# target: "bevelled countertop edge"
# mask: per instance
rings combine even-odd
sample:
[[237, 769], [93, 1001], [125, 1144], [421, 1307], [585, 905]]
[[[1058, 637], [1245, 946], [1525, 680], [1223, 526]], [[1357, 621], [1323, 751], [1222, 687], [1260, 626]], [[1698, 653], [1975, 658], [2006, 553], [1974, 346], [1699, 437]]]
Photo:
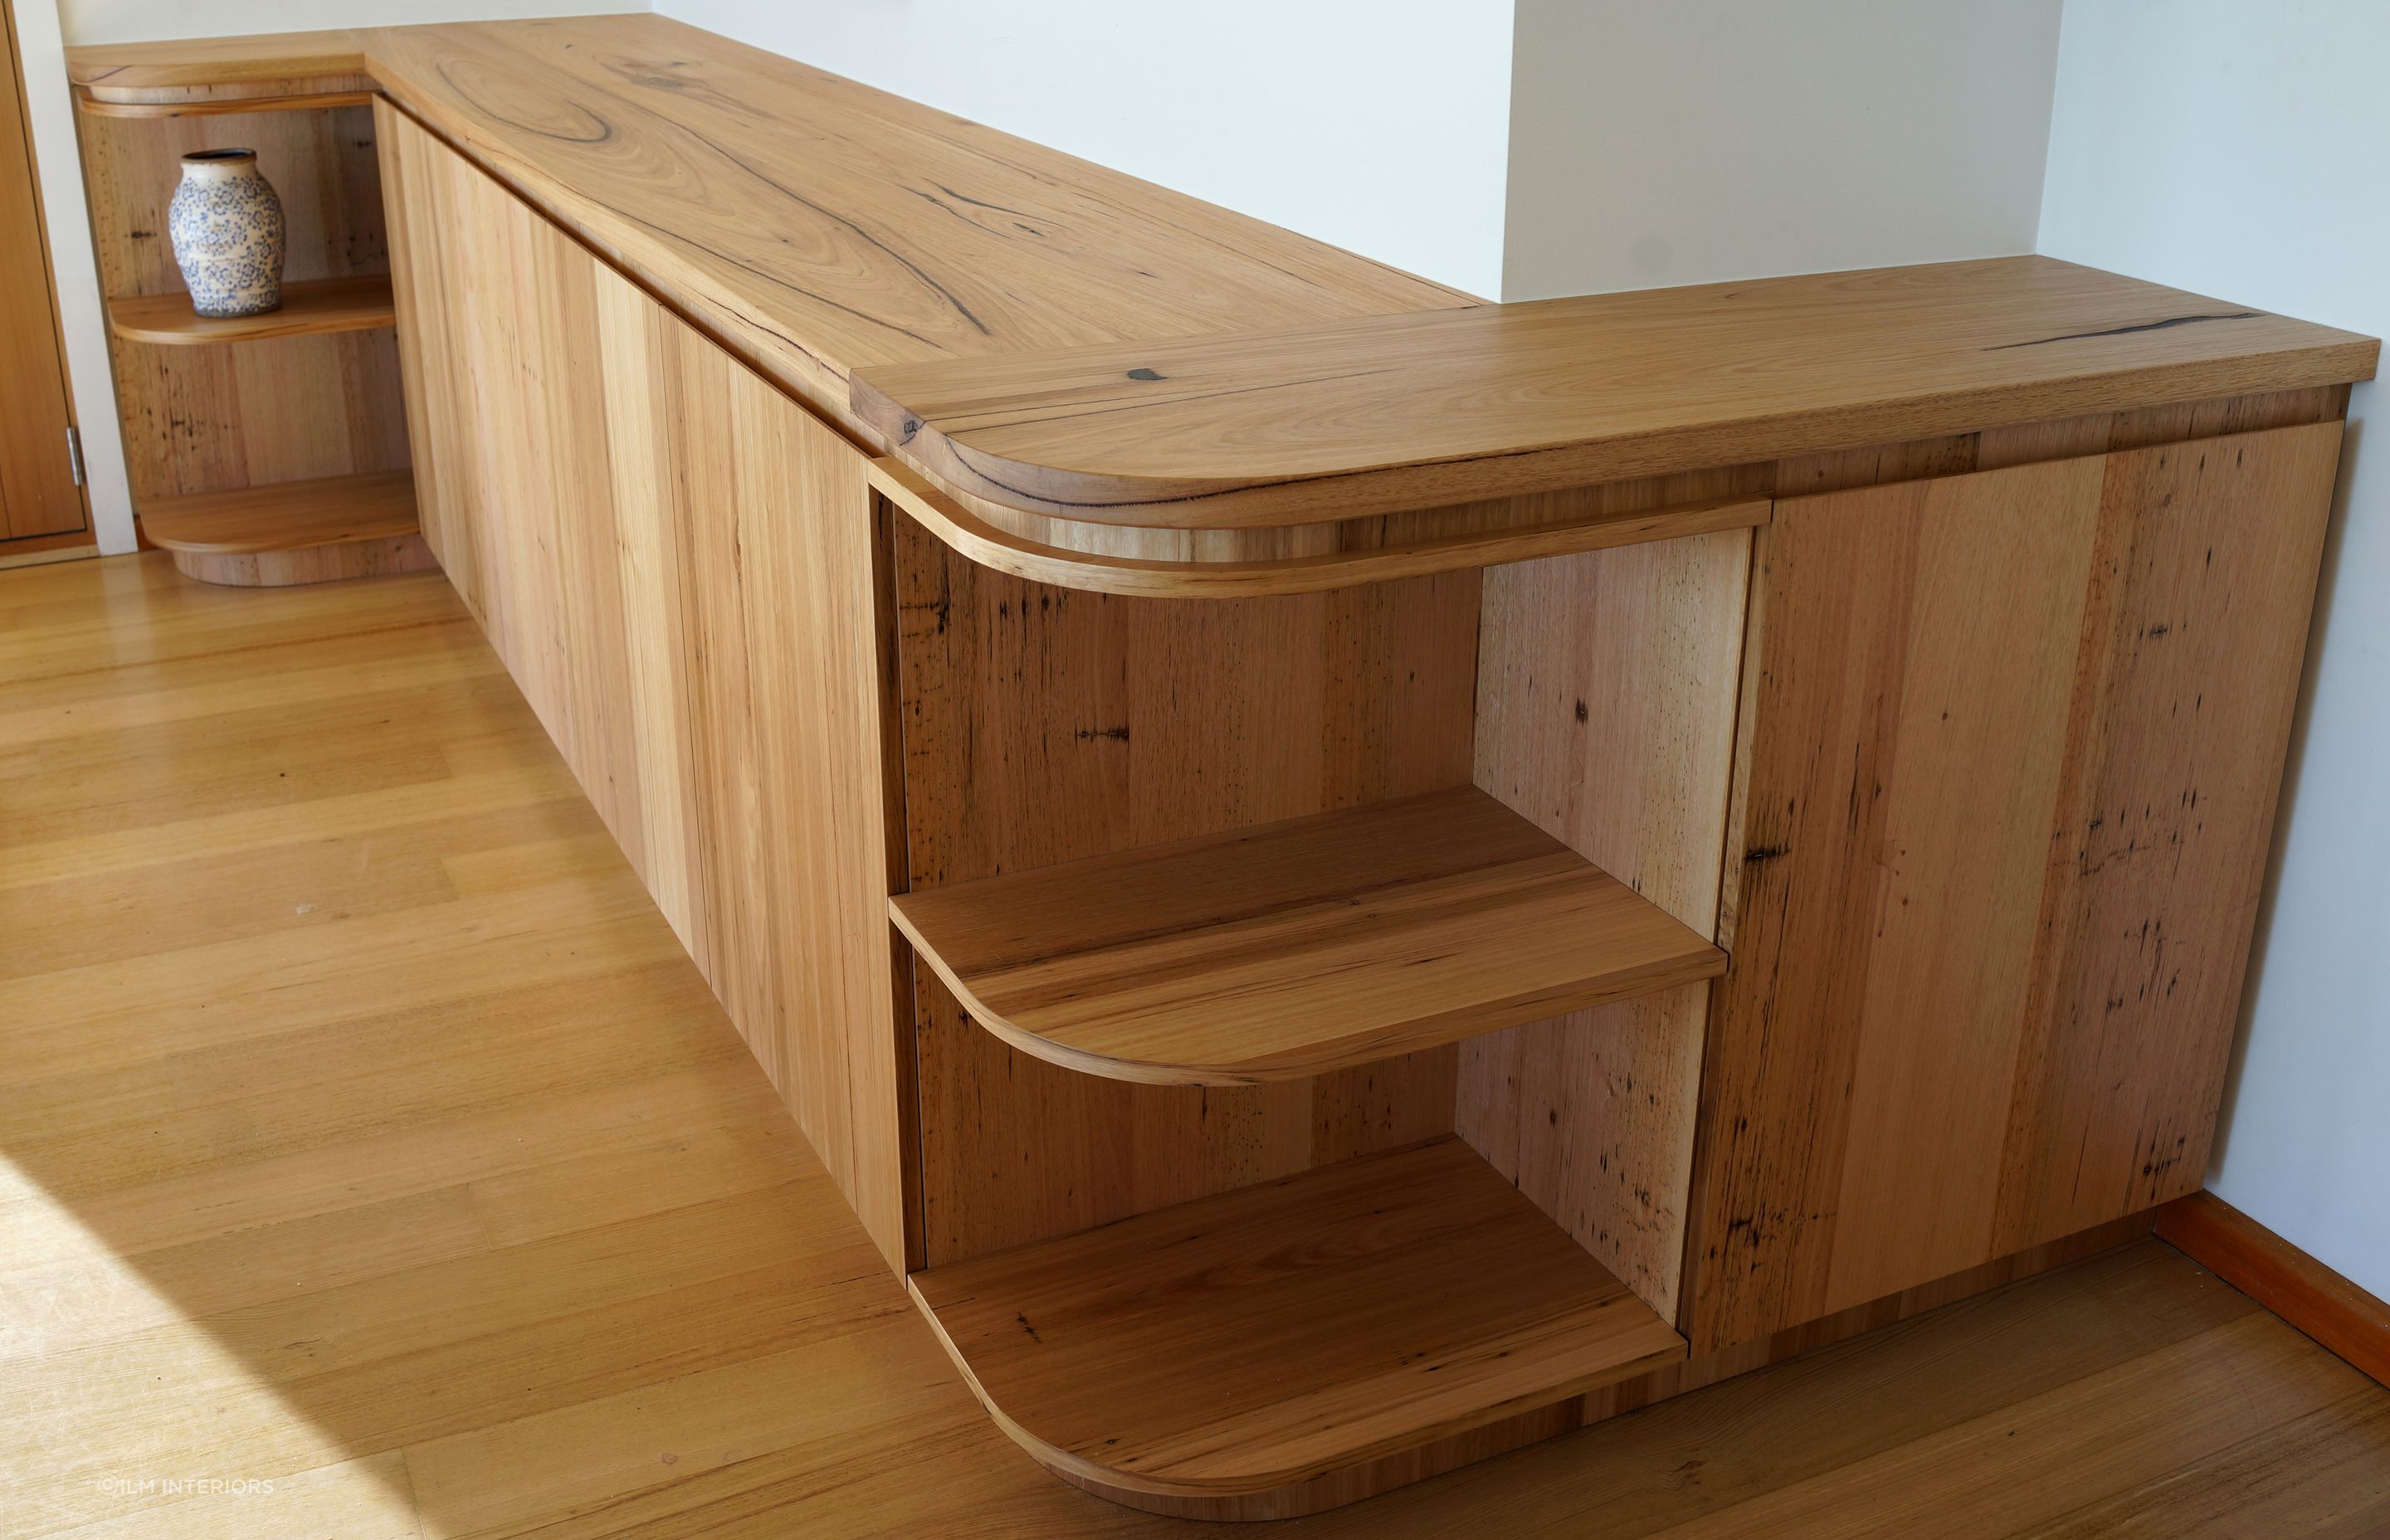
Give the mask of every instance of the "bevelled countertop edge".
[[2376, 340], [2043, 257], [2025, 256], [1377, 316], [1297, 329], [874, 368], [851, 379], [851, 409], [914, 468], [969, 497], [1030, 513], [1094, 522], [1169, 527], [1251, 527], [1347, 518], [2109, 412], [2365, 380], [2375, 373]]

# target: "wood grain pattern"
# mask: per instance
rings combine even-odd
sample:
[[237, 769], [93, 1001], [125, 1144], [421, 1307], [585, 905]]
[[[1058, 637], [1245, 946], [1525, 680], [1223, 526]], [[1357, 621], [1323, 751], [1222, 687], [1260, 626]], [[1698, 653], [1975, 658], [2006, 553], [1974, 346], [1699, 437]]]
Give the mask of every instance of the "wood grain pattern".
[[2158, 1210], [2157, 1235], [2376, 1381], [2390, 1388], [2390, 1306], [2214, 1195], [2204, 1190], [2175, 1200]]
[[375, 84], [777, 382], [848, 427], [846, 373], [858, 365], [1300, 324], [1389, 310], [1471, 303], [1469, 297], [1240, 215], [653, 15], [358, 30], [349, 33], [75, 50], [70, 71], [80, 84], [113, 96], [154, 95], [245, 77], [325, 76], [362, 59]]
[[2380, 348], [2374, 340], [2040, 257], [2017, 257], [1377, 317], [1291, 330], [875, 368], [854, 380], [854, 411], [904, 459], [950, 489], [991, 503], [1073, 520], [1161, 526], [1268, 525], [1414, 508], [2120, 409], [2371, 379]]
[[1077, 1236], [915, 1274], [913, 1291], [993, 1416], [1042, 1462], [1114, 1490], [1183, 1498], [1263, 1495], [1641, 1373], [1684, 1354], [1684, 1341], [1457, 1139], [1448, 1137], [1137, 1217]]
[[[136, 510], [160, 498], [407, 468], [410, 463], [396, 342], [387, 328], [281, 337], [240, 347], [166, 347], [110, 338], [119, 415]], [[389, 261], [371, 110], [352, 108], [234, 116], [85, 120], [82, 123], [83, 165], [101, 283], [112, 307], [146, 311], [187, 305], [166, 236], [166, 211], [186, 150], [251, 147], [285, 206], [289, 238], [285, 279], [302, 293], [316, 283], [386, 280]]]
[[430, 543], [614, 835], [893, 1266], [909, 1259], [909, 1055], [898, 1054], [899, 986], [883, 905], [903, 874], [891, 868], [893, 751], [884, 569], [863, 458], [793, 403], [681, 323], [387, 104], [379, 111], [414, 435], [427, 447], [418, 497]]
[[231, 318], [200, 316], [183, 294], [147, 295], [114, 300], [107, 306], [111, 332], [122, 340], [169, 346], [222, 343], [389, 327], [395, 324], [389, 276], [384, 274], [286, 283], [280, 308], [263, 314]]
[[[1479, 576], [1467, 571], [1307, 596], [1227, 600], [1124, 598], [1042, 586], [981, 568], [902, 516], [894, 519], [908, 889], [937, 887], [1461, 785], [1469, 779]], [[1141, 1085], [1079, 1075], [1018, 1051], [973, 1023], [928, 968], [914, 969], [926, 1253], [932, 1266], [1450, 1131], [1454, 1054], [1447, 1048], [1305, 1081], [1229, 1088]]]
[[[1722, 848], [1736, 736], [1752, 537], [1736, 532], [1503, 568], [1485, 573], [1477, 690], [1476, 784], [1701, 934], [1719, 935]], [[1709, 989], [1696, 985], [1471, 1040], [1461, 1050], [1457, 1127], [1465, 1139], [1666, 1318], [1677, 1315]]]
[[1695, 1351], [1719, 1347], [2159, 1203], [2195, 1187], [2206, 1157], [2263, 866], [2339, 443], [2334, 423], [1782, 502], [1766, 537], [1765, 603], [1735, 954], [1712, 1021], [1693, 1212]]
[[907, 894], [890, 900], [891, 914], [976, 1020], [1020, 1049], [1086, 1073], [1156, 1084], [1233, 1084], [1298, 1078], [1431, 1048], [1524, 1021], [1660, 992], [1724, 971], [1725, 954], [1615, 879], [1473, 787], [1458, 789]]
[[20, 66], [16, 50], [13, 10], [0, 0], [0, 555], [13, 540], [76, 535], [88, 527], [87, 510], [68, 445], [73, 417], [49, 264], [47, 240], [22, 97]]

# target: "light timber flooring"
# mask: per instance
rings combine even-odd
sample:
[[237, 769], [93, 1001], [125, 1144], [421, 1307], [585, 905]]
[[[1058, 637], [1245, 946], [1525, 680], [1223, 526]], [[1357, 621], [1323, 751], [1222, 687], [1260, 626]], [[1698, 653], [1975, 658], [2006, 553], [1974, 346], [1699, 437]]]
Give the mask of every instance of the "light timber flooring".
[[[155, 555], [0, 572], [0, 1534], [115, 1540], [392, 1540], [404, 1536], [1148, 1535], [1189, 1526], [1115, 1508], [1040, 1472], [981, 1413], [794, 1128], [439, 574], [261, 592], [197, 586]], [[2378, 1535], [2390, 1532], [2390, 1395], [2158, 1241], [2151, 1240], [1553, 1443], [1291, 1527], [1332, 1535]]]

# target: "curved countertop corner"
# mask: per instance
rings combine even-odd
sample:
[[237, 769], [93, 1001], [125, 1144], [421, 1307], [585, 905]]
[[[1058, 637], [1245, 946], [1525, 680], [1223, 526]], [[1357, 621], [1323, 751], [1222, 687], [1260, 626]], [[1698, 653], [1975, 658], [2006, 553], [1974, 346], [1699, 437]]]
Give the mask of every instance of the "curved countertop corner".
[[1361, 318], [1293, 330], [870, 368], [853, 379], [853, 409], [917, 468], [983, 503], [1060, 519], [1151, 526], [1228, 527], [1357, 517], [2105, 412], [2370, 379], [2379, 346], [2371, 340], [2042, 257], [2024, 256]]

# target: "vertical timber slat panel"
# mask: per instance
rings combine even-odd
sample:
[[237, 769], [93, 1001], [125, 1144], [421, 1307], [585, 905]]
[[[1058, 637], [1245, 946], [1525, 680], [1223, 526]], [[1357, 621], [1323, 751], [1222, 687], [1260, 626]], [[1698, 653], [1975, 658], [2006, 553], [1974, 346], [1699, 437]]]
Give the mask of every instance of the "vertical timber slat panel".
[[1716, 988], [1693, 1198], [1693, 1352], [1713, 1352], [2146, 1209], [2200, 1186], [2237, 1011], [2337, 457], [2336, 421], [1782, 501], [1763, 546], [1760, 644], [1734, 962]]
[[378, 107], [399, 269], [398, 303], [425, 527], [452, 580], [759, 1060], [893, 1267], [912, 1262], [904, 1130], [910, 1071], [899, 1056], [888, 898], [890, 801], [876, 519], [863, 456], [799, 406], [697, 334], [386, 103]]
[[2019, 1059], [2001, 1174], [1996, 1251], [2016, 1251], [2197, 1190], [2204, 1183], [2265, 877], [2341, 443], [2341, 423], [2115, 453], [2103, 484], [2064, 776], [2036, 944], [2027, 1020], [2038, 1023]]

